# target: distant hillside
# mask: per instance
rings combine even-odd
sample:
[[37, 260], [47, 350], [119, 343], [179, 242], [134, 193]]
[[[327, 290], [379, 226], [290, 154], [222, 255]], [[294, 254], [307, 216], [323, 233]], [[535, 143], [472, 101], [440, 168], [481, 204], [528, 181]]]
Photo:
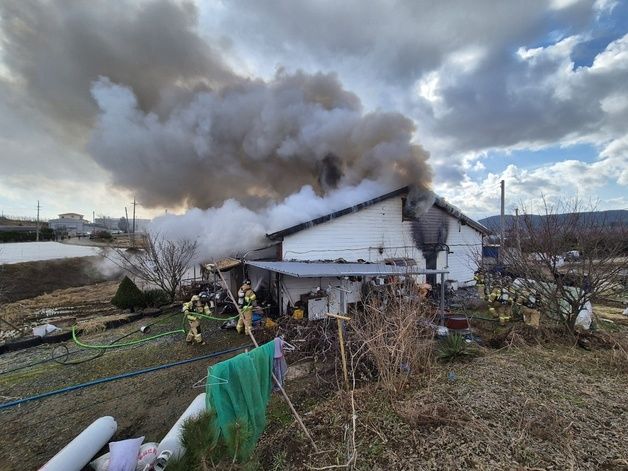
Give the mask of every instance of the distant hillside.
[[[588, 212], [582, 213], [587, 219], [592, 218], [596, 223], [614, 226], [623, 224], [624, 225], [628, 225], [628, 210], [609, 210], [607, 211]], [[494, 232], [498, 232], [500, 224], [500, 215], [485, 218], [478, 221], [489, 229]], [[513, 226], [515, 222], [515, 215], [505, 215], [505, 227], [508, 228]], [[540, 222], [547, 216], [538, 215], [531, 215], [532, 220], [535, 225], [542, 223]], [[567, 217], [568, 213], [560, 216]]]

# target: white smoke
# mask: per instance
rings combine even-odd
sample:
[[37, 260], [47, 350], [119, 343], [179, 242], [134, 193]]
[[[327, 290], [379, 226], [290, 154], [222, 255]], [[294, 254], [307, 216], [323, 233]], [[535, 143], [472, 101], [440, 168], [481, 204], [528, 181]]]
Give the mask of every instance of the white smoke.
[[280, 202], [257, 211], [252, 211], [233, 199], [225, 201], [221, 206], [204, 210], [194, 208], [181, 215], [166, 215], [156, 218], [148, 230], [169, 239], [187, 240], [196, 240], [199, 245], [199, 261], [211, 261], [226, 256], [242, 254], [250, 250], [270, 244], [265, 235], [348, 207], [384, 193], [390, 189], [375, 181], [365, 180], [358, 185], [347, 187], [332, 191], [324, 197], [319, 197], [311, 186], [305, 186], [299, 191]]

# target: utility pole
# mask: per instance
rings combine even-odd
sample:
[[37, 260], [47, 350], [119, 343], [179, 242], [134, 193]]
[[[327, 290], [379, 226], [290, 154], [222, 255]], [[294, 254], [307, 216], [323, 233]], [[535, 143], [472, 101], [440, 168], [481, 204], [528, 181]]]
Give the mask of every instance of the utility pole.
[[515, 208], [515, 212], [516, 218], [515, 216], [516, 233], [517, 247], [520, 254], [521, 252], [520, 236], [519, 221], [519, 212], [518, 208]]
[[132, 233], [135, 234], [136, 213], [136, 201], [134, 196], [133, 207], [133, 218]]
[[125, 212], [126, 222], [125, 227], [127, 235], [129, 234], [129, 229], [128, 212], [126, 205], [125, 208]]
[[36, 233], [36, 240], [38, 243], [40, 236], [40, 227], [39, 223], [40, 209], [40, 204], [38, 199], [37, 204], [37, 214]]
[[500, 180], [501, 195], [501, 199], [500, 222], [500, 245], [498, 253], [498, 259], [500, 262], [503, 258], [504, 243], [505, 217], [505, 184], [504, 180]]
[[95, 211], [94, 209], [93, 214], [92, 224], [95, 225]]

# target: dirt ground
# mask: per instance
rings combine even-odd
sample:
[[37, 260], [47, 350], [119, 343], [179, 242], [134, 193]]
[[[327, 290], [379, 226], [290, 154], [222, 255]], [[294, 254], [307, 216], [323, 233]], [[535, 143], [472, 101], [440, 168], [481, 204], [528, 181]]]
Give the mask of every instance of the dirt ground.
[[102, 257], [77, 257], [72, 258], [53, 260], [8, 264], [0, 266], [1, 274], [7, 285], [7, 291], [4, 302], [11, 302], [34, 297], [57, 290], [73, 287], [78, 287], [110, 280], [118, 278], [118, 274], [113, 271], [104, 273], [99, 268]]
[[[355, 469], [373, 470], [440, 469], [531, 469], [628, 470], [628, 366], [617, 353], [593, 342], [590, 351], [548, 337], [537, 343], [527, 342], [524, 336], [502, 339], [498, 349], [484, 349], [481, 356], [464, 363], [437, 363], [429, 375], [417, 377], [406, 391], [393, 395], [367, 382], [355, 391], [357, 420]], [[37, 469], [95, 419], [111, 414], [119, 424], [114, 440], [145, 435], [145, 441], [159, 441], [195, 396], [204, 390], [191, 387], [206, 374], [207, 366], [236, 354], [231, 354], [61, 394], [1, 411], [0, 470]], [[179, 333], [138, 345], [112, 350], [91, 360], [95, 351], [79, 349], [71, 342], [41, 346], [0, 355], [0, 403], [89, 381], [247, 344], [249, 339], [219, 328], [220, 322], [203, 321], [206, 346], [188, 346]], [[314, 364], [315, 372], [294, 365], [289, 355], [290, 373], [301, 371], [300, 378], [288, 381], [287, 390], [322, 452], [314, 454], [280, 395], [273, 395], [268, 410], [268, 424], [253, 461], [240, 469], [298, 470], [343, 465], [346, 461], [351, 407], [348, 394], [338, 391], [338, 364]], [[30, 309], [74, 305], [77, 296], [85, 300], [84, 310], [97, 309], [115, 293], [115, 282], [50, 294], [24, 303]], [[149, 335], [179, 329], [183, 323], [180, 313], [165, 314], [157, 318], [146, 318], [117, 328], [80, 337], [87, 344], [105, 344], [131, 333], [123, 342], [143, 338], [138, 327], [154, 322]], [[64, 344], [71, 353], [67, 362], [87, 361], [76, 365], [47, 362], [25, 368], [21, 367], [56, 356], [63, 360]], [[618, 324], [612, 335], [626, 335], [625, 326]]]
[[16, 338], [32, 335], [32, 327], [49, 323], [56, 326], [66, 328], [73, 325], [91, 330], [103, 330], [106, 321], [129, 316], [126, 312], [117, 308], [110, 303], [118, 287], [118, 281], [108, 281], [80, 287], [61, 289], [38, 296], [0, 305], [0, 318], [6, 322], [0, 322], [0, 340], [10, 341]]
[[[192, 385], [206, 374], [208, 365], [232, 355], [192, 363], [135, 377], [107, 383], [25, 404], [0, 412], [0, 426], [3, 431], [0, 443], [0, 469], [7, 471], [37, 469], [95, 419], [107, 415], [113, 416], [119, 425], [114, 439], [146, 436], [145, 441], [159, 441], [189, 404], [203, 389], [193, 389]], [[61, 347], [53, 345], [4, 354], [0, 358], [0, 401], [5, 402], [100, 378], [185, 359], [248, 343], [246, 338], [237, 335], [232, 331], [219, 330], [219, 322], [207, 322], [205, 335], [207, 346], [190, 346], [185, 343], [183, 334], [177, 334], [131, 347], [109, 351], [103, 356], [79, 365], [63, 365], [51, 362], [6, 374], [2, 372], [50, 357], [53, 347], [56, 355], [61, 355]], [[107, 343], [115, 338], [138, 329], [147, 319], [120, 328], [82, 337], [82, 341], [89, 343]], [[151, 335], [179, 328], [181, 324], [181, 315], [165, 317], [163, 323], [151, 327]], [[93, 356], [93, 350], [69, 357], [72, 362]], [[138, 333], [124, 341], [140, 338], [144, 334]], [[70, 351], [77, 349], [71, 342], [67, 344]]]

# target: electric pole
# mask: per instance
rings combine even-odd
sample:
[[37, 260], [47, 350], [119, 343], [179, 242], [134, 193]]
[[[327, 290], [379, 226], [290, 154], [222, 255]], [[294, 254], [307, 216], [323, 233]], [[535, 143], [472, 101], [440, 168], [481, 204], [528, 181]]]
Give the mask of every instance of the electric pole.
[[36, 240], [38, 243], [40, 236], [40, 227], [39, 223], [40, 209], [40, 204], [38, 199], [37, 204], [37, 213], [36, 232]]
[[504, 180], [500, 180], [501, 195], [501, 199], [500, 222], [500, 247], [498, 253], [499, 257], [498, 258], [500, 262], [503, 259], [502, 252], [504, 249], [504, 238], [505, 214], [504, 216], [505, 208], [505, 184]]
[[125, 219], [126, 217], [125, 231], [127, 234], [128, 236], [129, 232], [129, 228], [128, 213], [128, 211], [126, 205], [125, 207]]
[[135, 197], [133, 203], [133, 218], [132, 233], [135, 234], [136, 213], [136, 203]]
[[517, 247], [520, 254], [521, 251], [520, 237], [519, 220], [519, 212], [518, 208], [515, 208], [515, 212], [516, 218], [515, 216], [516, 233]]

